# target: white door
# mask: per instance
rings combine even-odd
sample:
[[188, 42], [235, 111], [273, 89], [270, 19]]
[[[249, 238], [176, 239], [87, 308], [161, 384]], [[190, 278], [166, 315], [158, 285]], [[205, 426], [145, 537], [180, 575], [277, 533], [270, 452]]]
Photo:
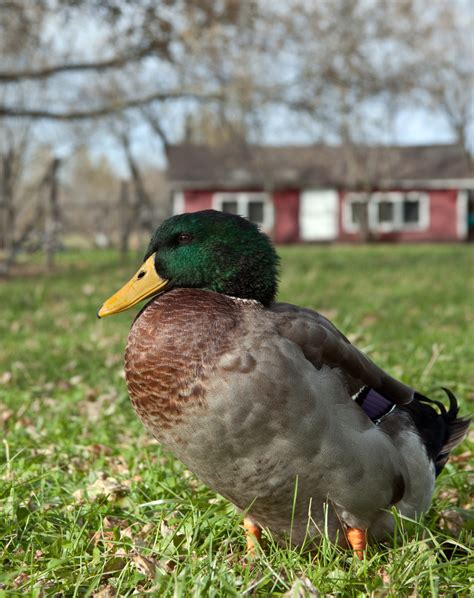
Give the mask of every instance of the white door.
[[329, 241], [337, 238], [339, 227], [338, 223], [339, 205], [339, 199], [337, 190], [326, 189], [328, 190], [307, 190], [302, 193], [300, 199], [299, 224], [300, 228], [300, 238], [304, 241]]
[[173, 194], [173, 198], [172, 211], [173, 215], [181, 214], [185, 211], [185, 207], [184, 194], [185, 193], [176, 191]]

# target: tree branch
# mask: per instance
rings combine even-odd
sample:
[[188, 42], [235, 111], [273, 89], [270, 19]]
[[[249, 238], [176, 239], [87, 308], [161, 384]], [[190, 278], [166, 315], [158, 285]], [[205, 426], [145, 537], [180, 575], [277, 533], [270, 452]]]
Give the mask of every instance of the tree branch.
[[134, 49], [117, 56], [102, 61], [84, 62], [66, 63], [58, 65], [49, 66], [39, 69], [32, 69], [16, 71], [0, 71], [0, 83], [17, 83], [27, 80], [31, 80], [46, 79], [62, 73], [73, 72], [98, 71], [122, 67], [129, 63], [138, 61], [159, 49], [156, 42], [154, 42], [141, 49]]
[[159, 137], [163, 145], [166, 154], [168, 153], [168, 149], [170, 144], [168, 137], [160, 121], [153, 115], [149, 109], [142, 109], [142, 114], [151, 128]]
[[157, 92], [141, 97], [126, 99], [119, 101], [93, 109], [87, 110], [56, 111], [39, 109], [19, 108], [0, 104], [0, 118], [27, 118], [39, 120], [68, 121], [94, 119], [108, 116], [131, 108], [135, 108], [148, 105], [156, 101], [164, 101], [170, 99], [193, 99], [201, 101], [206, 100], [218, 100], [222, 97], [218, 94], [202, 94], [194, 92], [184, 92], [177, 91], [173, 92]]

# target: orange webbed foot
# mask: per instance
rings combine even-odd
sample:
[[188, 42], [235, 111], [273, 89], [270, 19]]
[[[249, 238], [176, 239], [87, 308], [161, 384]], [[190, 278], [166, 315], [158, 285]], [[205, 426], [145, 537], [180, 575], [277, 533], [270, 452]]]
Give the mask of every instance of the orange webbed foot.
[[254, 557], [256, 554], [257, 545], [260, 543], [261, 535], [261, 528], [257, 525], [249, 518], [245, 517], [243, 524], [245, 531], [247, 543], [247, 547], [246, 549], [248, 557]]
[[359, 559], [363, 560], [365, 551], [367, 546], [367, 537], [366, 530], [358, 528], [346, 527], [346, 533], [347, 539], [350, 545]]

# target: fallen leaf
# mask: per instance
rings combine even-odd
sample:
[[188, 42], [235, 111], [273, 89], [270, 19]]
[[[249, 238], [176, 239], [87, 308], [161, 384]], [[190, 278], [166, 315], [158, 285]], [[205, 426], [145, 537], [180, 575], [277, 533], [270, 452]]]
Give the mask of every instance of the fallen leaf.
[[106, 356], [105, 361], [105, 365], [108, 369], [114, 366], [122, 363], [123, 358], [121, 354], [110, 354]]
[[172, 573], [175, 569], [177, 564], [176, 561], [174, 561], [170, 559], [168, 559], [160, 561], [160, 566], [164, 569], [167, 574]]
[[112, 453], [112, 449], [109, 447], [105, 445], [99, 443], [95, 443], [86, 447], [86, 450], [96, 457], [103, 455], [109, 455]]
[[155, 526], [153, 523], [149, 522], [147, 523], [146, 523], [140, 531], [139, 533], [140, 537], [144, 538], [145, 537], [151, 533], [155, 528]]
[[78, 489], [72, 493], [77, 502], [83, 504], [86, 498], [89, 500], [95, 501], [104, 496], [110, 502], [118, 501], [124, 498], [129, 492], [129, 487], [112, 477], [108, 477], [106, 473], [100, 471], [96, 473], [97, 477], [95, 481], [88, 485], [86, 489]]
[[108, 584], [108, 585], [102, 587], [92, 594], [92, 598], [115, 598], [118, 594], [117, 595], [117, 590], [112, 586]]
[[0, 403], [0, 422], [4, 424], [6, 424], [11, 418], [14, 415], [14, 411], [8, 408], [4, 405]]
[[54, 448], [51, 444], [47, 447], [33, 448], [31, 450], [31, 455], [32, 457], [39, 456], [49, 456], [53, 454], [54, 454]]
[[70, 385], [68, 381], [64, 380], [60, 380], [57, 384], [57, 389], [61, 390], [62, 391], [66, 391], [70, 389]]
[[214, 505], [215, 504], [219, 504], [223, 501], [218, 497], [215, 497], [208, 500], [208, 504]]
[[4, 371], [0, 377], [0, 384], [8, 384], [12, 379], [12, 373], [9, 371]]
[[87, 296], [91, 296], [95, 291], [95, 287], [91, 284], [86, 284], [82, 286], [82, 290], [83, 294]]
[[338, 316], [338, 309], [328, 308], [326, 309], [322, 309], [320, 313], [326, 318], [332, 321], [336, 320]]
[[156, 565], [154, 561], [149, 558], [143, 556], [139, 554], [132, 554], [132, 561], [134, 565], [138, 572], [144, 575], [150, 579], [154, 579], [156, 571]]
[[10, 330], [12, 333], [17, 333], [20, 331], [21, 325], [19, 321], [17, 320], [11, 323]]
[[466, 524], [468, 517], [463, 515], [459, 510], [453, 509], [446, 509], [440, 512], [440, 528], [448, 532], [453, 536], [457, 537]]
[[94, 546], [98, 546], [99, 544], [103, 544], [107, 550], [112, 550], [114, 547], [114, 533], [111, 531], [98, 530], [92, 534], [91, 541]]
[[451, 463], [460, 463], [469, 462], [473, 456], [471, 451], [466, 451], [462, 453], [457, 455], [451, 455], [449, 459]]
[[163, 538], [164, 538], [172, 534], [173, 533], [171, 529], [164, 520], [162, 520], [160, 526], [160, 533]]
[[117, 517], [110, 516], [106, 516], [105, 518], [104, 516], [103, 523], [104, 529], [110, 529], [115, 528], [124, 529], [130, 526], [128, 520]]
[[372, 325], [378, 321], [379, 317], [375, 314], [368, 314], [362, 319], [361, 323], [362, 327], [366, 328]]
[[113, 457], [106, 457], [106, 462], [108, 470], [122, 477], [128, 477], [130, 474], [130, 472], [127, 464], [123, 457], [119, 456], [115, 456]]
[[458, 503], [459, 499], [459, 490], [456, 488], [445, 488], [439, 492], [438, 497], [437, 496], [438, 501], [444, 501], [455, 504]]
[[390, 587], [391, 585], [391, 579], [385, 568], [382, 567], [379, 571], [379, 574], [381, 578], [383, 583], [385, 586]]
[[25, 572], [21, 572], [13, 581], [13, 585], [17, 588], [21, 586], [26, 583], [29, 579], [29, 575]]
[[133, 528], [133, 523], [132, 525], [125, 528], [121, 530], [120, 534], [121, 538], [128, 538], [128, 539], [133, 541], [134, 540], [134, 536], [132, 528]]

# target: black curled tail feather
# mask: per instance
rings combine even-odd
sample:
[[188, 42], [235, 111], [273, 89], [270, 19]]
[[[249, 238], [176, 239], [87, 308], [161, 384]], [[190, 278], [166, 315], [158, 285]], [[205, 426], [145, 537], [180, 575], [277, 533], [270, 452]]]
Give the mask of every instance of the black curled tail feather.
[[415, 392], [413, 401], [407, 405], [399, 407], [409, 413], [426, 448], [428, 454], [435, 466], [436, 476], [440, 473], [447, 461], [450, 453], [463, 439], [467, 432], [470, 422], [470, 418], [458, 418], [459, 407], [455, 396], [448, 388], [443, 388], [449, 399], [449, 406], [448, 411], [442, 403]]
[[459, 418], [457, 417], [459, 409], [458, 403], [454, 394], [448, 389], [443, 387], [443, 389], [448, 396], [450, 405], [445, 417], [447, 424], [447, 436], [444, 442], [435, 464], [438, 474], [447, 462], [450, 453], [457, 445], [461, 443], [467, 433], [470, 423], [470, 418]]

